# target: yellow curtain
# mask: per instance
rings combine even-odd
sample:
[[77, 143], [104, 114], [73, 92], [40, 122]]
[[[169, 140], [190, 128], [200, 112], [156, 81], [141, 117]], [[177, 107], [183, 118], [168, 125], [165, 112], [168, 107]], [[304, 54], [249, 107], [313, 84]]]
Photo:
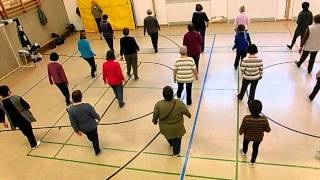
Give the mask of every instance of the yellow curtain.
[[[103, 14], [107, 14], [109, 18], [108, 19], [108, 20], [111, 24], [114, 30], [121, 30], [126, 27], [130, 29], [135, 29], [135, 26], [133, 14], [130, 0], [96, 0], [96, 3], [102, 8], [103, 12]], [[81, 15], [85, 30], [88, 32], [98, 32], [98, 29], [94, 18], [91, 11], [91, 6], [92, 0], [77, 0], [77, 2]]]

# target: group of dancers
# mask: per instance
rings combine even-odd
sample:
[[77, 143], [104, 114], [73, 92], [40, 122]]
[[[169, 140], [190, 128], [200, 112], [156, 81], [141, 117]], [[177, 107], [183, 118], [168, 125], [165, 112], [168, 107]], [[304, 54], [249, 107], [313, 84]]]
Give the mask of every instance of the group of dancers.
[[[209, 20], [201, 5], [197, 4], [192, 19], [192, 23], [188, 24], [188, 31], [183, 38], [183, 45], [179, 49], [180, 57], [176, 59], [173, 70], [173, 80], [178, 83], [177, 98], [175, 99], [172, 87], [166, 86], [163, 90], [164, 100], [157, 102], [154, 108], [153, 119], [153, 124], [159, 124], [160, 130], [173, 148], [173, 153], [175, 157], [179, 156], [181, 145], [181, 140], [186, 131], [184, 126], [183, 115], [192, 118], [187, 106], [192, 104], [192, 82], [199, 79], [199, 63], [200, 55], [205, 49], [205, 34]], [[237, 97], [242, 100], [249, 85], [250, 89], [248, 103], [251, 114], [244, 117], [240, 129], [240, 135], [244, 134], [243, 146], [240, 151], [242, 155], [246, 156], [249, 142], [253, 141], [252, 167], [255, 167], [256, 158], [258, 154], [258, 149], [263, 137], [264, 132], [270, 132], [271, 130], [266, 117], [261, 115], [262, 103], [255, 99], [255, 90], [263, 74], [263, 62], [258, 56], [258, 47], [252, 43], [249, 32], [250, 24], [250, 19], [245, 13], [245, 6], [240, 6], [240, 13], [235, 20], [235, 37], [233, 49], [236, 53], [234, 67], [237, 71], [239, 64], [243, 79], [241, 89]], [[59, 61], [59, 55], [53, 51], [50, 55], [50, 62], [47, 67], [48, 71], [48, 78], [51, 85], [55, 84], [60, 90], [64, 96], [71, 125], [75, 133], [80, 136], [84, 133], [92, 143], [96, 154], [100, 154], [99, 141], [97, 127], [101, 118], [92, 105], [82, 102], [82, 92], [78, 90], [73, 91], [70, 98], [68, 77]], [[5, 121], [6, 114], [12, 130], [18, 127], [28, 139], [32, 149], [39, 145], [41, 141], [37, 142], [33, 133], [31, 123], [37, 121], [30, 111], [30, 105], [20, 96], [12, 95], [8, 86], [2, 85], [0, 89], [1, 102], [0, 107], [0, 121], [6, 128], [10, 126]], [[303, 50], [300, 61], [296, 63], [299, 68], [309, 54], [311, 54], [307, 73], [311, 73], [316, 55], [320, 48], [320, 14], [312, 17], [312, 13], [308, 10], [310, 4], [305, 1], [302, 5], [303, 10], [299, 15], [297, 22], [298, 26], [291, 45], [287, 47], [292, 48], [298, 35], [302, 37], [300, 46]], [[120, 65], [116, 60], [113, 45], [113, 32], [111, 23], [107, 22], [108, 16], [102, 14], [102, 22], [97, 20], [97, 24], [110, 49], [106, 55], [106, 60], [102, 67], [103, 81], [112, 88], [121, 109], [125, 104], [123, 97], [123, 87], [124, 77]], [[127, 66], [127, 74], [130, 78], [132, 69], [135, 82], [139, 79], [138, 72], [138, 55], [139, 47], [134, 37], [129, 36], [129, 28], [123, 28], [123, 36], [120, 40], [120, 60], [125, 59]], [[92, 78], [96, 77], [97, 66], [95, 60], [95, 55], [86, 36], [85, 31], [81, 31], [78, 43], [78, 48], [80, 55], [91, 67], [90, 73]], [[158, 52], [158, 33], [160, 26], [155, 16], [152, 16], [152, 11], [148, 9], [144, 24], [144, 33], [148, 33], [151, 38], [155, 54]], [[309, 97], [312, 101], [320, 88], [320, 71], [317, 75], [317, 84]], [[101, 16], [102, 12], [94, 2], [92, 13], [96, 17]], [[186, 87], [187, 101], [185, 105], [180, 99], [185, 83]], [[314, 24], [310, 25], [313, 20]]]

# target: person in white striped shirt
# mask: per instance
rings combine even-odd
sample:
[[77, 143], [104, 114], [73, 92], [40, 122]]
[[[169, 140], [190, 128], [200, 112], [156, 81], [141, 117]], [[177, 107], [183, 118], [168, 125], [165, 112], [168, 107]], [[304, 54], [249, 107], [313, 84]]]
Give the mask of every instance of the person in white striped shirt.
[[174, 65], [174, 72], [173, 70], [174, 82], [178, 83], [177, 97], [180, 99], [181, 98], [181, 94], [184, 88], [184, 84], [186, 84], [187, 101], [187, 105], [191, 105], [192, 103], [191, 95], [192, 89], [192, 85], [194, 78], [194, 76], [197, 81], [198, 79], [198, 74], [195, 63], [193, 59], [193, 58], [187, 56], [187, 48], [186, 46], [182, 46], [181, 48], [180, 46], [179, 52], [181, 55], [180, 57], [176, 59], [176, 61]]
[[249, 84], [250, 84], [250, 92], [248, 102], [249, 105], [255, 98], [255, 93], [258, 82], [262, 77], [263, 73], [263, 66], [262, 59], [257, 56], [258, 50], [257, 46], [255, 44], [251, 44], [248, 48], [247, 52], [249, 55], [242, 60], [241, 65], [241, 71], [243, 76], [242, 85], [240, 92], [237, 96], [239, 100], [242, 100]]

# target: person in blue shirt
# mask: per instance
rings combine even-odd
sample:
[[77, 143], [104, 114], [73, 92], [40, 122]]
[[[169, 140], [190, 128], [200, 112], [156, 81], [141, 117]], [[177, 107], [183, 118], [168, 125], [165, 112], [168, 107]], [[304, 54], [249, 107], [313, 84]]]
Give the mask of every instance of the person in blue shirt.
[[81, 57], [88, 62], [91, 67], [91, 77], [93, 78], [97, 75], [95, 74], [97, 67], [97, 65], [96, 65], [94, 56], [96, 55], [92, 50], [90, 46], [90, 44], [86, 37], [86, 35], [85, 31], [81, 31], [80, 34], [80, 40], [78, 42], [78, 49], [80, 53], [80, 57]]
[[251, 43], [251, 41], [249, 33], [245, 31], [245, 26], [241, 24], [237, 26], [237, 32], [235, 36], [234, 45], [232, 49], [232, 50], [236, 49], [236, 55], [234, 65], [236, 71], [239, 65], [240, 60], [242, 60], [245, 56], [246, 58], [247, 53], [247, 49], [248, 47]]

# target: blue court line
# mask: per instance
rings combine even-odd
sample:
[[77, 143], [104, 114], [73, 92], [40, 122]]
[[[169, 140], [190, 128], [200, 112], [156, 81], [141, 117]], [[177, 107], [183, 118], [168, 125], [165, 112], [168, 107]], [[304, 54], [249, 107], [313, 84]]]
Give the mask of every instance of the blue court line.
[[206, 70], [205, 77], [204, 75], [203, 85], [201, 91], [199, 102], [193, 126], [191, 134], [189, 141], [188, 147], [185, 158], [183, 166], [181, 170], [180, 176], [180, 180], [183, 180], [185, 176], [186, 170], [187, 165], [191, 148], [193, 142], [195, 131], [197, 124], [199, 116], [200, 109], [204, 92], [207, 78], [208, 74], [209, 67], [210, 67], [213, 50], [213, 49], [215, 42], [216, 36], [214, 33], [214, 36], [213, 41], [209, 58], [208, 63]]

